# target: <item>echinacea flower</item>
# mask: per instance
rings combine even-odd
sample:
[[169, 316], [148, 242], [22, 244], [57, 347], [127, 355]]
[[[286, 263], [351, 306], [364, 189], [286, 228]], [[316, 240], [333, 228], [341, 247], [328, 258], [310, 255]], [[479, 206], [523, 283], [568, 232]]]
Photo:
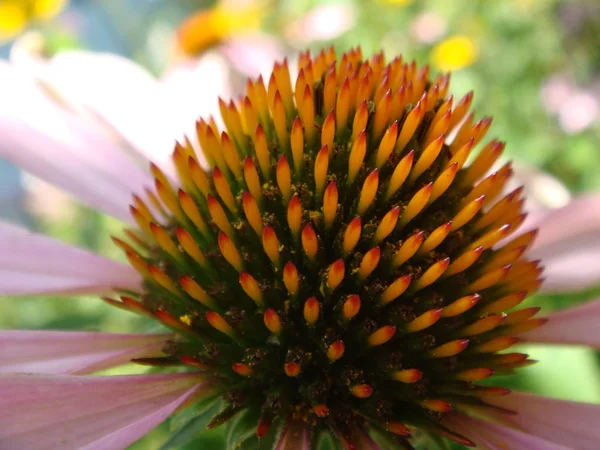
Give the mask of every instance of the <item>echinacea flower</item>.
[[[554, 321], [535, 317], [539, 307], [515, 308], [541, 286], [541, 262], [525, 256], [538, 232], [515, 233], [524, 220], [522, 189], [500, 194], [513, 173], [510, 163], [487, 175], [505, 145], [494, 139], [475, 152], [491, 124], [490, 117], [474, 122], [469, 112], [472, 93], [455, 102], [448, 94], [449, 74], [429, 78], [429, 69], [395, 58], [387, 64], [382, 53], [365, 60], [357, 48], [337, 58], [333, 47], [313, 58], [306, 52], [299, 57], [299, 74], [293, 82], [286, 62], [275, 64], [269, 83], [249, 79], [246, 95], [238, 101], [220, 102], [225, 131], [212, 119], [198, 121], [195, 134], [203, 153], [197, 152], [191, 138], [175, 145], [173, 177], [151, 162], [153, 189], [143, 189], [151, 179], [127, 159], [99, 148], [78, 154], [89, 163], [80, 170], [65, 172], [73, 181], [61, 185], [76, 194], [86, 186], [96, 189], [84, 200], [111, 214], [129, 208], [131, 215], [115, 214], [127, 224], [122, 236], [112, 238], [130, 262], [130, 267], [4, 224], [0, 230], [3, 252], [0, 258], [0, 292], [11, 295], [39, 293], [100, 294], [107, 303], [160, 322], [171, 332], [163, 335], [6, 331], [1, 334], [0, 379], [0, 444], [5, 448], [123, 448], [185, 405], [209, 403], [219, 396], [224, 406], [210, 419], [209, 429], [227, 423], [229, 448], [319, 449], [324, 441], [348, 449], [410, 448], [421, 435], [438, 435], [471, 447], [525, 449], [594, 449], [599, 439], [600, 406], [548, 399], [478, 382], [531, 364], [527, 354], [506, 351], [522, 337], [531, 342], [566, 342], [600, 346], [592, 327], [599, 310], [597, 302], [557, 314]], [[568, 206], [540, 218], [541, 237], [553, 246], [599, 232], [598, 198], [586, 202], [587, 221], [580, 224]], [[179, 369], [179, 373], [126, 376], [82, 376], [126, 361]], [[1, 149], [7, 159], [37, 158], [38, 150], [25, 146]], [[70, 164], [72, 159], [56, 146], [48, 149], [41, 164]], [[458, 127], [451, 142], [445, 137]], [[95, 145], [82, 139], [77, 145]]]
[[271, 2], [265, 1], [230, 0], [220, 0], [210, 8], [201, 10], [184, 19], [177, 28], [174, 54], [176, 58], [195, 60], [213, 49], [226, 56], [230, 64], [239, 71], [249, 76], [253, 76], [271, 66], [273, 60], [278, 59], [282, 52], [282, 42], [261, 30], [261, 25], [272, 6]]
[[260, 28], [261, 18], [266, 8], [265, 2], [249, 2], [245, 0], [220, 0], [213, 7], [201, 10], [189, 16], [182, 22], [177, 31], [178, 48], [185, 54], [191, 56], [199, 55], [208, 49], [222, 42], [235, 36], [242, 36], [255, 32]]

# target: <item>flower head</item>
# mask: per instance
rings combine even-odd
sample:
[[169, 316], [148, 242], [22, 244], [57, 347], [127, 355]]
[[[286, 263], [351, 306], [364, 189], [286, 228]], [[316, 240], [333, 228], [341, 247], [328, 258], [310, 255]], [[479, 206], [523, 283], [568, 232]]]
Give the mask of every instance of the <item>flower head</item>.
[[[0, 223], [0, 290], [3, 294], [50, 293], [99, 293], [112, 305], [159, 321], [173, 332], [165, 335], [0, 331], [0, 372], [38, 372], [40, 376], [0, 374], [0, 442], [12, 448], [123, 448], [185, 405], [221, 397], [225, 406], [213, 414], [208, 426], [244, 427], [243, 444], [254, 448], [274, 442], [277, 450], [320, 448], [317, 443], [333, 437], [349, 449], [410, 447], [420, 435], [437, 434], [466, 445], [514, 448], [546, 448], [549, 442], [588, 448], [598, 440], [599, 407], [517, 393], [479, 381], [532, 364], [526, 354], [505, 351], [518, 341], [583, 343], [600, 347], [591, 318], [598, 316], [598, 301], [557, 315], [546, 328], [534, 308], [513, 309], [541, 285], [541, 262], [523, 257], [538, 232], [532, 230], [512, 237], [525, 218], [521, 188], [502, 194], [513, 170], [509, 164], [488, 175], [505, 146], [495, 139], [475, 151], [491, 124], [490, 117], [475, 122], [469, 110], [472, 92], [456, 102], [448, 95], [449, 74], [430, 78], [428, 68], [397, 58], [386, 64], [382, 53], [365, 60], [357, 48], [339, 57], [332, 48], [313, 58], [307, 53], [300, 55], [298, 76], [292, 81], [286, 61], [276, 64], [269, 80], [248, 80], [246, 95], [236, 101], [219, 101], [225, 130], [221, 132], [214, 119], [198, 120], [194, 138], [177, 144], [173, 153], [174, 173], [150, 164], [155, 189], [133, 189], [147, 180], [125, 159], [92, 159], [102, 170], [92, 173], [121, 213], [123, 207], [114, 194], [135, 191], [130, 209], [133, 226], [112, 239], [129, 260], [129, 267]], [[573, 215], [570, 207], [543, 215], [540, 237], [548, 260], [599, 229], [598, 198], [578, 200], [587, 220], [564, 227]], [[80, 377], [128, 361], [158, 367], [175, 366], [181, 373], [130, 376]], [[1, 146], [2, 153], [21, 162], [39, 149], [25, 147], [24, 155]], [[595, 266], [580, 275], [589, 284], [598, 280]], [[88, 182], [81, 173], [74, 191]], [[62, 159], [70, 162], [81, 153], [67, 154]]]
[[[503, 144], [495, 139], [485, 146], [470, 165], [464, 164], [491, 124], [490, 117], [475, 122], [468, 110], [473, 95], [469, 93], [452, 108], [448, 74], [429, 79], [429, 70], [396, 58], [386, 65], [382, 53], [364, 61], [359, 50], [350, 51], [338, 59], [332, 48], [313, 58], [303, 54], [297, 79], [291, 82], [287, 63], [277, 64], [266, 87], [262, 79], [248, 82], [247, 94], [238, 102], [220, 103], [226, 131], [219, 131], [213, 120], [197, 122], [197, 136], [212, 170], [207, 175], [201, 167], [201, 159], [189, 142], [176, 146], [173, 156], [180, 180], [175, 184], [154, 165], [155, 189], [147, 203], [135, 195], [131, 211], [141, 232], [131, 232], [134, 241], [115, 240], [144, 279], [143, 292], [107, 302], [156, 317], [180, 336], [168, 347], [166, 360], [212, 372], [222, 385], [229, 405], [212, 419], [209, 429], [246, 410], [256, 418], [256, 434], [264, 436], [273, 422], [301, 421], [317, 431], [326, 428], [350, 446], [358, 446], [357, 433], [373, 429], [407, 438], [411, 435], [410, 426], [438, 432], [464, 443], [469, 441], [440, 425], [440, 419], [457, 404], [486, 405], [485, 396], [506, 394], [504, 389], [478, 386], [475, 382], [531, 363], [523, 353], [496, 354], [517, 342], [513, 334], [542, 325], [543, 320], [532, 318], [539, 308], [527, 308], [506, 314], [540, 285], [540, 263], [521, 257], [536, 233], [522, 235], [500, 247], [496, 245], [515, 231], [523, 221], [521, 188], [497, 199], [512, 172], [510, 164], [486, 177], [486, 172], [502, 152]], [[446, 134], [458, 127], [458, 135], [447, 145]]]
[[212, 8], [198, 11], [183, 21], [177, 31], [177, 42], [178, 48], [184, 55], [194, 56], [202, 53], [226, 39], [234, 36], [247, 34], [260, 28], [261, 17], [267, 7], [262, 2], [230, 1], [220, 1]]

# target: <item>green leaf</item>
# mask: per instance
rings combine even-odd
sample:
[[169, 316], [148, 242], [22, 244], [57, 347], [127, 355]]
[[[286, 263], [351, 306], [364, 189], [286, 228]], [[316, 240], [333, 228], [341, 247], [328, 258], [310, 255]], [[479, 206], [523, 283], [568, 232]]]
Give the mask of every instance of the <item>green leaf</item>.
[[205, 431], [207, 425], [215, 414], [217, 414], [223, 406], [223, 402], [217, 399], [213, 399], [206, 402], [202, 402], [198, 407], [192, 406], [184, 411], [173, 419], [171, 426], [172, 432], [169, 438], [158, 450], [178, 449], [196, 437], [200, 433]]

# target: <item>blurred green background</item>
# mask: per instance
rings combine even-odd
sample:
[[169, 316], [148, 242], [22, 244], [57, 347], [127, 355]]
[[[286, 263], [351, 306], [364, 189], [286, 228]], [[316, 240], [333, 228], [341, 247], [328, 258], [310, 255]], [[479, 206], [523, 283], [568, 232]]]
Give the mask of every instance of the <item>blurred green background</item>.
[[[494, 122], [490, 134], [508, 142], [507, 155], [529, 168], [528, 176], [549, 175], [560, 192], [575, 194], [600, 189], [600, 45], [600, 3], [596, 0], [565, 1], [555, 0], [338, 0], [283, 0], [211, 2], [195, 0], [108, 0], [36, 1], [0, 0], [0, 57], [8, 57], [12, 43], [34, 29], [43, 35], [47, 54], [75, 48], [118, 53], [137, 61], [157, 76], [181, 60], [202, 58], [206, 51], [221, 52], [221, 43], [258, 33], [276, 43], [284, 54], [292, 56], [306, 47], [316, 50], [334, 43], [341, 51], [360, 44], [365, 55], [383, 48], [388, 56], [401, 53], [407, 58], [431, 64], [434, 71], [453, 70], [451, 90], [458, 98], [473, 88], [477, 115], [494, 115]], [[0, 162], [0, 218], [22, 223], [61, 239], [118, 258], [120, 253], [111, 245], [109, 235], [119, 233], [119, 224], [74, 203], [65, 196], [38, 181], [26, 178], [15, 168]], [[150, 324], [92, 298], [25, 298], [2, 302], [0, 328], [53, 329], [79, 329], [121, 332], [149, 330]], [[517, 376], [499, 380], [502, 385], [561, 398], [600, 403], [600, 358], [593, 351], [575, 348], [526, 349], [541, 363], [520, 371]], [[538, 296], [532, 301], [549, 311], [599, 296], [600, 289], [566, 296]], [[192, 15], [217, 28], [215, 33], [203, 28], [186, 37], [196, 48], [190, 53], [176, 36], [181, 22]], [[165, 424], [132, 447], [138, 449], [158, 449], [168, 436], [169, 424]], [[222, 448], [221, 435], [199, 436], [192, 448]], [[538, 192], [540, 203], [550, 207], [561, 201], [549, 187]], [[215, 10], [230, 16], [215, 20]], [[127, 367], [118, 372], [141, 370]]]

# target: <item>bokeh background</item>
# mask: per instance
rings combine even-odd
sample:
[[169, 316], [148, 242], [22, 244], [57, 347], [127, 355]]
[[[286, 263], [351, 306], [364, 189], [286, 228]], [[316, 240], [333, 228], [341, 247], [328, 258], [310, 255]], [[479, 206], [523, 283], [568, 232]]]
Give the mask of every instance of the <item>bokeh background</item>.
[[[478, 115], [493, 115], [494, 121], [489, 135], [507, 141], [507, 154], [516, 161], [521, 180], [530, 186], [530, 208], [560, 207], [573, 195], [600, 189], [600, 1], [594, 0], [268, 0], [233, 0], [220, 2], [193, 0], [0, 0], [0, 58], [9, 58], [13, 51], [34, 41], [43, 58], [74, 49], [116, 53], [132, 59], [158, 77], [180, 64], [194, 64], [207, 58], [218, 62], [233, 93], [242, 88], [242, 74], [266, 72], [272, 59], [287, 56], [291, 58], [304, 48], [316, 49], [333, 44], [341, 51], [360, 44], [365, 55], [383, 49], [387, 55], [403, 54], [407, 58], [430, 64], [435, 71], [453, 70], [452, 91], [457, 97], [475, 89], [475, 109]], [[119, 224], [73, 202], [69, 197], [0, 160], [0, 217], [117, 258], [119, 253], [111, 244], [109, 235], [119, 233]], [[81, 329], [124, 332], [148, 329], [149, 324], [91, 298], [68, 299], [58, 298], [21, 298], [2, 302], [0, 328], [22, 328]], [[572, 400], [600, 402], [600, 356], [590, 350], [575, 348], [542, 349], [533, 347], [527, 349], [540, 363], [520, 371], [519, 375], [500, 380], [505, 386]], [[600, 296], [600, 288], [572, 295], [537, 296], [533, 301], [548, 311]], [[159, 449], [169, 436], [169, 424], [165, 424], [132, 447], [138, 449]], [[199, 434], [194, 444], [184, 448], [223, 448], [222, 436], [218, 432], [209, 436]], [[222, 86], [223, 80], [210, 75], [198, 78], [198, 86]], [[125, 367], [120, 372], [140, 371], [138, 367]], [[216, 97], [205, 100], [216, 104]]]

